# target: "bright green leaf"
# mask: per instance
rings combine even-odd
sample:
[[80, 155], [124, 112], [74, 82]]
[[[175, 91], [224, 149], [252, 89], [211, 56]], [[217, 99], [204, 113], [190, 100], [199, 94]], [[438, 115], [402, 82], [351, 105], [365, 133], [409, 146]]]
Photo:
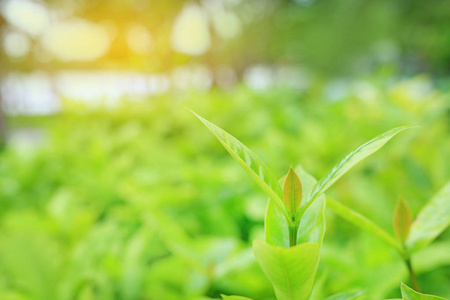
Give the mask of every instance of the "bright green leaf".
[[401, 285], [402, 300], [431, 300], [435, 299], [446, 300], [446, 299], [441, 297], [430, 295], [423, 294], [415, 291], [403, 283]]
[[394, 229], [396, 235], [399, 241], [403, 244], [406, 240], [408, 236], [410, 229], [412, 221], [412, 215], [409, 207], [406, 201], [402, 197], [398, 202], [395, 208], [393, 221]]
[[307, 211], [303, 216], [300, 222], [297, 234], [297, 244], [307, 242], [316, 242], [321, 246], [324, 237], [326, 224], [325, 223], [325, 210], [326, 204], [324, 195], [322, 195], [310, 206]]
[[449, 226], [450, 222], [450, 181], [425, 205], [411, 225], [411, 230], [406, 242], [407, 248], [412, 252], [416, 251], [424, 247], [430, 243], [442, 232]]
[[283, 189], [284, 202], [288, 210], [291, 214], [291, 216], [295, 216], [296, 211], [299, 209], [302, 199], [302, 184], [300, 179], [292, 167], [290, 168], [284, 182]]
[[[321, 196], [308, 208], [308, 212], [302, 217], [297, 234], [297, 244], [305, 242], [317, 242], [320, 246], [322, 242], [325, 230], [325, 220], [324, 216], [325, 206], [325, 197]], [[274, 246], [289, 247], [289, 234], [287, 225], [283, 217], [282, 211], [270, 199], [266, 210], [265, 223], [265, 234], [266, 242]], [[304, 190], [310, 189], [317, 181], [316, 179], [304, 170], [301, 166], [297, 166], [295, 170], [301, 181]], [[300, 207], [306, 206], [307, 202], [302, 201]], [[279, 180], [283, 182], [283, 177]]]
[[358, 298], [364, 291], [357, 291], [359, 292], [354, 292], [340, 293], [326, 298], [325, 300], [349, 300]]
[[284, 248], [273, 246], [261, 241], [254, 241], [253, 248], [256, 259], [266, 275], [272, 283], [278, 300], [308, 300], [311, 293], [319, 259], [319, 245], [316, 243], [304, 243], [288, 248]]
[[[348, 155], [325, 176], [307, 193], [306, 198], [310, 204], [321, 195], [342, 176], [360, 161], [374, 153], [384, 146], [391, 138], [402, 131], [412, 127], [397, 127], [386, 132], [363, 144]], [[299, 210], [298, 214], [301, 216], [307, 208], [307, 205], [304, 210]]]
[[253, 300], [251, 299], [246, 297], [238, 296], [231, 296], [221, 295], [222, 299], [225, 300]]
[[283, 196], [281, 187], [277, 180], [267, 166], [249, 149], [245, 145], [225, 131], [192, 111], [192, 112], [215, 136], [223, 146], [230, 154], [243, 168], [270, 198], [274, 200], [275, 204], [279, 206], [284, 216], [288, 219], [289, 217], [282, 200]]

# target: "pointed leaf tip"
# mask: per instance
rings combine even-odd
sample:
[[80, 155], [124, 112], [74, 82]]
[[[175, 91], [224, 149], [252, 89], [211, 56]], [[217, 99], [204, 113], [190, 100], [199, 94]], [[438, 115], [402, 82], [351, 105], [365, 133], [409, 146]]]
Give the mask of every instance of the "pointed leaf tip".
[[394, 230], [396, 235], [399, 241], [404, 244], [409, 234], [410, 229], [412, 222], [412, 215], [409, 207], [405, 199], [401, 198], [400, 199], [395, 207], [393, 220]]
[[283, 187], [283, 192], [284, 202], [291, 215], [295, 217], [295, 214], [299, 208], [302, 200], [302, 185], [301, 181], [299, 177], [295, 171], [291, 166], [285, 179]]
[[402, 299], [405, 300], [447, 300], [447, 299], [437, 296], [426, 294], [420, 293], [407, 286], [406, 284], [402, 283], [401, 284], [401, 289]]
[[[355, 165], [359, 162], [382, 148], [389, 140], [402, 131], [413, 127], [400, 126], [392, 129], [384, 133], [379, 135], [355, 149], [354, 151], [349, 154], [325, 176], [318, 181], [313, 188], [310, 189], [307, 195], [305, 196], [308, 203], [313, 201], [321, 195], [341, 177], [351, 169]], [[307, 205], [302, 212], [303, 212], [307, 209]]]
[[209, 130], [229, 153], [241, 166], [260, 187], [274, 202], [281, 210], [287, 221], [290, 216], [289, 216], [282, 199], [282, 190], [278, 181], [267, 166], [259, 159], [257, 155], [253, 152], [241, 142], [227, 132], [216, 125], [197, 114], [191, 110], [191, 111]]

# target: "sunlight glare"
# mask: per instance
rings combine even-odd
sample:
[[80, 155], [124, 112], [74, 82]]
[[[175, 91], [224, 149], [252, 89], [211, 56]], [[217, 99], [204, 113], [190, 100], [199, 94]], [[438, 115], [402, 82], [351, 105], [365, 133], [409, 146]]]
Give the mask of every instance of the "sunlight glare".
[[130, 27], [127, 32], [126, 37], [127, 42], [128, 46], [131, 50], [137, 54], [142, 54], [142, 55], [150, 53], [153, 49], [153, 40], [151, 34], [148, 29], [144, 26], [135, 24]]
[[237, 36], [241, 31], [241, 23], [239, 18], [235, 14], [231, 12], [224, 11], [217, 14], [212, 20], [214, 28], [217, 33], [222, 39], [227, 40], [231, 39]]
[[44, 5], [39, 3], [26, 0], [7, 0], [2, 7], [2, 13], [8, 22], [9, 22], [18, 28], [34, 36], [40, 35], [46, 28], [49, 24], [49, 20], [48, 13]]
[[52, 53], [59, 59], [65, 61], [74, 61], [93, 60], [101, 57], [109, 51], [110, 41], [108, 32], [104, 27], [91, 22], [79, 19], [75, 19], [62, 23], [56, 24], [43, 34], [43, 46]]
[[187, 4], [184, 8], [175, 21], [174, 27], [173, 28], [171, 40], [173, 49], [178, 52], [191, 55], [200, 55], [205, 53], [209, 49], [211, 42], [207, 19], [202, 8], [195, 4]]
[[19, 32], [7, 32], [4, 36], [3, 43], [3, 47], [6, 54], [11, 57], [18, 58], [26, 56], [30, 50], [31, 44], [30, 40], [27, 35]]

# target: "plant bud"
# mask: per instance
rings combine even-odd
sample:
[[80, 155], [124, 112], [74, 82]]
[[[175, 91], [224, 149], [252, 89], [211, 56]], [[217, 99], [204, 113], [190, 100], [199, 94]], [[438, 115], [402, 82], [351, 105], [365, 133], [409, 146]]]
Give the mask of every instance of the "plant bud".
[[302, 186], [301, 181], [299, 177], [291, 166], [287, 175], [284, 182], [283, 188], [283, 192], [284, 202], [286, 207], [291, 214], [291, 216], [294, 216], [300, 206], [302, 199]]
[[404, 244], [409, 234], [410, 229], [412, 221], [412, 217], [410, 209], [406, 201], [401, 197], [395, 208], [393, 221], [394, 229], [396, 235], [399, 240]]

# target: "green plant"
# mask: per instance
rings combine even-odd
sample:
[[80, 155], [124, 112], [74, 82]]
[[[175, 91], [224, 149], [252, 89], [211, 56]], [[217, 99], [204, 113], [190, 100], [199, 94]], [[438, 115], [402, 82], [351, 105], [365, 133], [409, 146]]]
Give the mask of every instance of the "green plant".
[[[197, 114], [193, 112], [196, 117], [212, 132], [222, 145], [269, 197], [265, 220], [265, 242], [257, 240], [253, 242], [253, 250], [257, 261], [273, 285], [278, 300], [306, 300], [310, 297], [319, 260], [320, 249], [325, 231], [325, 221], [324, 217], [325, 203], [324, 192], [357, 163], [375, 152], [385, 145], [390, 139], [409, 127], [398, 127], [384, 133], [362, 145], [348, 155], [325, 176], [318, 181], [300, 167], [295, 171], [291, 166], [284, 180], [283, 189], [280, 183], [283, 179], [277, 180], [267, 166], [249, 149], [242, 143], [222, 129]], [[373, 223], [337, 202], [333, 202], [334, 206], [353, 215], [353, 222], [380, 237], [395, 247], [405, 255], [405, 247], [401, 247], [395, 240]], [[396, 230], [400, 239], [406, 240], [409, 232], [410, 220], [405, 204], [400, 202], [395, 218]], [[353, 299], [361, 293], [348, 293], [333, 296], [328, 299]], [[236, 296], [223, 296], [223, 299], [246, 299]], [[436, 227], [443, 228], [440, 221], [433, 229], [434, 234], [439, 233]], [[417, 236], [414, 245], [425, 238]]]
[[401, 292], [402, 298], [400, 299], [391, 299], [394, 300], [445, 300], [447, 299], [441, 297], [420, 293], [407, 286], [406, 284], [402, 283], [401, 284]]
[[412, 221], [411, 212], [406, 201], [402, 199], [399, 200], [395, 209], [393, 221], [394, 229], [397, 237], [397, 241], [381, 228], [366, 217], [336, 201], [328, 198], [327, 203], [330, 208], [341, 217], [379, 238], [394, 248], [403, 259], [407, 267], [411, 282], [415, 290], [420, 290], [411, 260], [411, 255], [429, 244], [450, 225], [450, 181], [423, 207], [414, 221]]

